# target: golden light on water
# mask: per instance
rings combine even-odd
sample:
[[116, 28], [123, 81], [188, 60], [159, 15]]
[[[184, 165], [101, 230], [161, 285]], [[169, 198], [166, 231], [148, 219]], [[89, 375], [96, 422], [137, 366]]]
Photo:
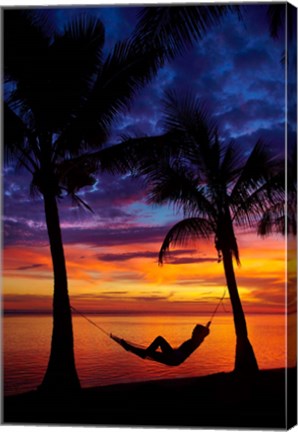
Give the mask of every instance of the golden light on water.
[[[73, 320], [76, 364], [82, 387], [105, 385], [122, 382], [150, 380], [154, 379], [199, 376], [220, 372], [227, 372], [233, 370], [235, 350], [235, 335], [232, 316], [228, 315], [217, 315], [211, 326], [211, 332], [200, 347], [179, 367], [173, 368], [146, 360], [141, 359], [126, 351], [82, 317], [76, 315]], [[14, 316], [4, 318], [4, 393], [9, 394], [17, 393], [34, 389], [39, 385], [47, 365], [51, 336], [51, 318], [44, 316]], [[89, 315], [90, 319], [107, 331], [136, 343], [146, 346], [158, 335], [164, 336], [173, 347], [177, 346], [190, 337], [193, 327], [198, 323], [205, 324], [210, 316], [161, 316], [103, 316]], [[255, 351], [260, 369], [285, 367], [285, 344], [286, 336], [283, 315], [264, 315], [262, 316], [249, 316], [247, 320], [250, 339]], [[288, 365], [293, 366], [296, 359], [289, 359]]]

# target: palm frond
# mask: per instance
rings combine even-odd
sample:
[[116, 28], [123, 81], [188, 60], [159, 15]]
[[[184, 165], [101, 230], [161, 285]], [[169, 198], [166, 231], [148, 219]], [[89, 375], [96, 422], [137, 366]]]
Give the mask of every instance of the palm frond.
[[234, 257], [238, 266], [242, 265], [241, 264], [240, 259], [240, 257], [237, 241], [235, 237], [234, 240], [232, 244], [232, 254]]
[[35, 140], [31, 132], [22, 120], [10, 107], [5, 101], [4, 104], [3, 117], [4, 123], [4, 133], [3, 137], [4, 141], [4, 159], [6, 164], [16, 160], [18, 164], [25, 167], [29, 172], [33, 173], [37, 168], [37, 164], [34, 158], [34, 151], [38, 149], [35, 144]]
[[83, 156], [73, 159], [73, 162], [77, 161], [78, 165], [85, 161], [93, 164], [95, 171], [102, 172], [108, 172], [112, 174], [129, 174], [140, 177], [146, 175], [150, 172], [150, 168], [152, 164], [156, 164], [156, 160], [167, 160], [175, 150], [173, 148], [175, 141], [169, 134], [159, 135], [160, 136], [127, 138], [121, 143], [113, 144], [94, 152], [85, 153]]
[[[93, 87], [102, 62], [102, 49], [104, 41], [104, 28], [102, 24], [97, 18], [82, 15], [70, 23], [62, 34], [54, 34], [51, 39], [44, 35], [31, 16], [25, 13], [10, 13], [9, 12], [5, 21], [6, 32], [4, 37], [7, 55], [5, 62], [6, 78], [16, 80], [17, 85], [11, 93], [10, 102], [14, 104], [26, 114], [31, 113], [35, 129], [47, 129], [59, 134], [66, 127], [76, 118], [83, 108]], [[78, 141], [73, 140], [73, 145], [69, 145], [70, 151]], [[60, 154], [65, 148], [61, 145]]]
[[74, 193], [70, 194], [72, 201], [73, 199], [74, 204], [78, 206], [78, 207], [82, 207], [86, 210], [87, 210], [92, 213], [94, 213], [93, 209], [81, 198], [77, 195], [77, 194]]
[[47, 33], [44, 28], [45, 21], [44, 16], [39, 10], [27, 10], [17, 9], [13, 10], [6, 10], [4, 14], [4, 73], [6, 81], [15, 85], [11, 91], [9, 100], [11, 105], [14, 104], [22, 114], [27, 114], [33, 111], [43, 113], [36, 105], [38, 100], [43, 101], [42, 96], [43, 93], [41, 83], [49, 69], [47, 60], [50, 43], [50, 37]]
[[230, 234], [226, 236], [227, 238], [228, 245], [231, 253], [235, 260], [238, 266], [240, 266], [241, 262], [240, 261], [240, 257], [238, 245], [236, 238], [234, 234], [234, 229], [230, 230]]
[[4, 30], [3, 41], [4, 63], [4, 75], [6, 80], [10, 79], [25, 84], [32, 83], [36, 77], [36, 67], [44, 57], [44, 53], [46, 52], [49, 45], [50, 39], [48, 35], [45, 31], [45, 15], [41, 14], [40, 11], [19, 9], [5, 9], [3, 16], [3, 24]]
[[91, 160], [80, 158], [82, 159], [76, 158], [78, 159], [67, 159], [56, 165], [56, 174], [59, 184], [66, 190], [68, 194], [74, 197], [77, 192], [84, 187], [88, 186], [92, 186], [96, 182], [96, 178], [92, 175], [95, 171], [95, 163]]
[[219, 173], [219, 177], [222, 184], [233, 185], [239, 174], [239, 169], [240, 171], [241, 164], [243, 157], [243, 152], [233, 143], [235, 142], [230, 142], [224, 149], [222, 153], [222, 158], [220, 164]]
[[177, 210], [182, 210], [185, 216], [207, 217], [210, 221], [216, 219], [216, 212], [213, 206], [206, 196], [204, 187], [199, 186], [199, 179], [192, 171], [190, 166], [184, 165], [176, 160], [171, 163], [162, 161], [156, 161], [146, 179], [149, 189], [148, 198], [151, 203], [161, 204], [172, 203]]
[[[258, 229], [257, 231], [260, 236], [264, 237], [269, 235], [273, 232], [282, 233], [280, 234], [285, 234], [286, 228], [286, 223], [285, 206], [284, 202], [278, 202], [265, 211], [263, 215], [258, 224]], [[291, 223], [289, 227], [291, 229], [292, 225]]]
[[245, 200], [252, 190], [256, 189], [270, 178], [274, 173], [277, 168], [279, 161], [271, 155], [262, 140], [258, 140], [247, 159], [242, 163], [240, 174], [234, 186], [230, 196], [231, 203], [238, 197], [242, 197], [242, 200]]
[[178, 95], [175, 91], [167, 91], [163, 100], [164, 108], [164, 117], [163, 122], [165, 129], [173, 134], [177, 134], [180, 140], [181, 153], [192, 163], [196, 165], [207, 173], [215, 172], [218, 168], [219, 158], [217, 142], [217, 127], [205, 105], [198, 97], [191, 92], [186, 91], [182, 97]]
[[96, 85], [95, 91], [100, 92], [101, 98], [99, 107], [102, 113], [102, 119], [109, 124], [119, 113], [130, 107], [133, 98], [141, 88], [151, 80], [156, 74], [159, 68], [160, 64], [159, 56], [160, 50], [141, 44], [139, 40], [128, 40], [115, 44], [113, 52], [109, 55], [103, 66], [103, 68]]
[[220, 23], [222, 19], [227, 13], [236, 11], [240, 15], [240, 10], [238, 6], [226, 5], [218, 5], [180, 6], [172, 5], [170, 6], [152, 6], [143, 8], [139, 16], [139, 21], [136, 27], [135, 34], [139, 37], [141, 36], [144, 41], [149, 41], [154, 47], [164, 47], [166, 58], [172, 59], [177, 55], [181, 54], [187, 49], [196, 41], [203, 38], [213, 26]]
[[5, 160], [8, 161], [16, 157], [19, 153], [20, 147], [23, 147], [27, 129], [23, 122], [17, 114], [11, 109], [7, 103], [4, 103], [3, 117], [4, 129], [4, 138], [3, 136], [4, 144], [4, 150]]
[[215, 123], [213, 122], [204, 102], [202, 101], [191, 91], [186, 90], [182, 97], [174, 90], [169, 90], [164, 93], [163, 104], [164, 110], [163, 125], [167, 131], [179, 131], [185, 133], [194, 138], [197, 138], [198, 133], [201, 141], [199, 142], [210, 143], [210, 137], [214, 138], [217, 128]]
[[153, 160], [157, 154], [164, 157], [164, 147], [166, 147], [167, 139], [166, 135], [152, 137], [130, 138], [121, 143], [112, 145], [95, 152], [86, 152], [80, 156], [69, 158], [56, 163], [56, 174], [59, 184], [66, 190], [68, 194], [74, 194], [84, 187], [93, 185], [96, 182], [95, 175], [99, 173], [106, 172], [113, 174], [130, 174], [136, 176], [141, 176], [141, 167], [147, 166], [144, 161], [149, 159]]
[[157, 162], [155, 160], [165, 159], [169, 153], [167, 152], [170, 142], [170, 137], [166, 134], [162, 135], [149, 137], [129, 138], [118, 144], [107, 147], [95, 153], [95, 157], [98, 161], [100, 165], [100, 170], [114, 174], [118, 173], [122, 174], [129, 173], [139, 177], [148, 173], [150, 169], [151, 163]]
[[58, 141], [66, 143], [70, 142], [75, 148], [85, 144], [90, 148], [100, 148], [107, 139], [110, 129], [111, 124], [116, 118], [118, 114], [128, 109], [132, 102], [133, 98], [142, 87], [151, 80], [153, 76], [157, 73], [160, 63], [158, 54], [156, 50], [151, 48], [149, 50], [136, 41], [127, 40], [116, 44], [112, 53], [107, 57], [100, 70], [93, 89], [87, 101], [79, 115], [70, 123], [68, 128], [64, 131]]
[[238, 224], [243, 226], [254, 227], [262, 218], [265, 213], [279, 203], [284, 206], [285, 198], [285, 180], [282, 172], [280, 172], [259, 184], [258, 187], [244, 191], [232, 200], [231, 200], [230, 205], [233, 212], [233, 219]]
[[214, 231], [212, 226], [209, 221], [203, 218], [189, 218], [181, 221], [176, 224], [170, 229], [165, 238], [162, 244], [159, 254], [159, 263], [163, 264], [165, 257], [169, 251], [170, 247], [178, 245], [183, 246], [188, 242], [196, 239], [203, 238], [209, 238]]
[[165, 91], [163, 101], [163, 110], [164, 114], [163, 119], [163, 124], [166, 130], [171, 131], [171, 130], [183, 132], [189, 132], [191, 136], [191, 131], [195, 128], [197, 121], [197, 113], [199, 112], [202, 118], [206, 117], [204, 111], [203, 105], [195, 95], [190, 91], [186, 91], [182, 98], [175, 90], [171, 89], [172, 90]]
[[283, 26], [285, 23], [285, 19], [286, 9], [287, 5], [284, 3], [278, 3], [274, 4], [268, 5], [267, 14], [269, 22], [269, 26], [270, 34], [272, 38], [278, 38], [281, 30]]
[[93, 87], [102, 62], [102, 51], [105, 33], [103, 25], [100, 20], [92, 16], [85, 15], [81, 15], [69, 23], [62, 34], [56, 34], [49, 50], [48, 63], [48, 70], [43, 78], [48, 81], [47, 85], [43, 84], [44, 113], [47, 117], [50, 128], [57, 132], [61, 130], [64, 125], [77, 115], [84, 106]]

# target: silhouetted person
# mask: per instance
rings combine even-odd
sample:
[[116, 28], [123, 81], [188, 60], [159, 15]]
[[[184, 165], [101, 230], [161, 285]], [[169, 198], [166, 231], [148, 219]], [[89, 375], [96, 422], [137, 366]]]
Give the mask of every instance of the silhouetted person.
[[135, 346], [124, 340], [111, 335], [111, 337], [123, 346], [127, 350], [137, 355], [142, 358], [148, 357], [153, 360], [170, 366], [176, 366], [180, 364], [196, 350], [210, 332], [209, 327], [210, 323], [205, 326], [199, 324], [194, 327], [191, 338], [182, 343], [178, 348], [174, 348], [168, 343], [166, 339], [161, 336], [156, 337], [154, 341], [146, 348], [140, 348]]

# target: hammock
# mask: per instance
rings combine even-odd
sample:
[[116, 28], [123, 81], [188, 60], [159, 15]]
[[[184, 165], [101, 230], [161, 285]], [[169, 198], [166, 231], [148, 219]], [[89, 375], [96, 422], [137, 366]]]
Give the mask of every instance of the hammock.
[[[189, 341], [184, 342], [178, 349], [171, 348], [171, 351], [167, 352], [158, 351], [156, 350], [148, 352], [147, 348], [143, 346], [129, 341], [114, 335], [108, 332], [75, 308], [71, 305], [71, 309], [78, 314], [85, 318], [88, 322], [96, 327], [126, 350], [136, 355], [141, 358], [145, 359], [149, 359], [157, 362], [162, 363], [168, 366], [177, 366], [184, 362], [201, 344], [203, 342], [204, 338], [197, 344], [187, 347], [186, 345], [186, 349], [182, 349], [185, 344], [189, 343]], [[214, 316], [219, 306], [223, 300], [225, 296], [226, 290], [225, 290], [209, 320], [206, 326], [200, 326], [209, 329], [212, 322]]]
[[[195, 344], [190, 340], [183, 343], [179, 348], [175, 349], [171, 348], [167, 351], [161, 351], [157, 350], [151, 351], [144, 347], [120, 338], [110, 333], [111, 338], [126, 350], [144, 359], [147, 359], [164, 364], [168, 366], [177, 366], [181, 364], [200, 346], [204, 339], [203, 337], [199, 342]], [[209, 329], [211, 322], [207, 322], [209, 323], [205, 327]]]

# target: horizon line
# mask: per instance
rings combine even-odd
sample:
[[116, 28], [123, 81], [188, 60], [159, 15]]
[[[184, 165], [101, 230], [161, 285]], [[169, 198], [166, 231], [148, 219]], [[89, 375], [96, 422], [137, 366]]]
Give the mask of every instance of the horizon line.
[[[111, 316], [115, 315], [120, 316], [129, 316], [127, 315], [136, 316], [144, 316], [148, 315], [153, 316], [163, 315], [174, 316], [192, 316], [196, 315], [206, 317], [212, 312], [177, 311], [149, 311], [141, 311], [129, 310], [125, 311], [121, 310], [101, 310], [97, 311], [87, 310], [83, 310], [72, 314], [73, 317], [78, 317], [84, 315], [102, 315]], [[22, 310], [9, 309], [5, 310], [2, 310], [2, 316], [19, 316], [23, 315], [30, 316], [52, 316], [52, 311], [46, 310]], [[247, 311], [244, 315], [287, 315], [291, 314], [290, 312], [272, 311], [253, 311]], [[233, 316], [232, 310], [231, 312], [218, 312], [217, 316], [225, 316], [229, 315]]]

